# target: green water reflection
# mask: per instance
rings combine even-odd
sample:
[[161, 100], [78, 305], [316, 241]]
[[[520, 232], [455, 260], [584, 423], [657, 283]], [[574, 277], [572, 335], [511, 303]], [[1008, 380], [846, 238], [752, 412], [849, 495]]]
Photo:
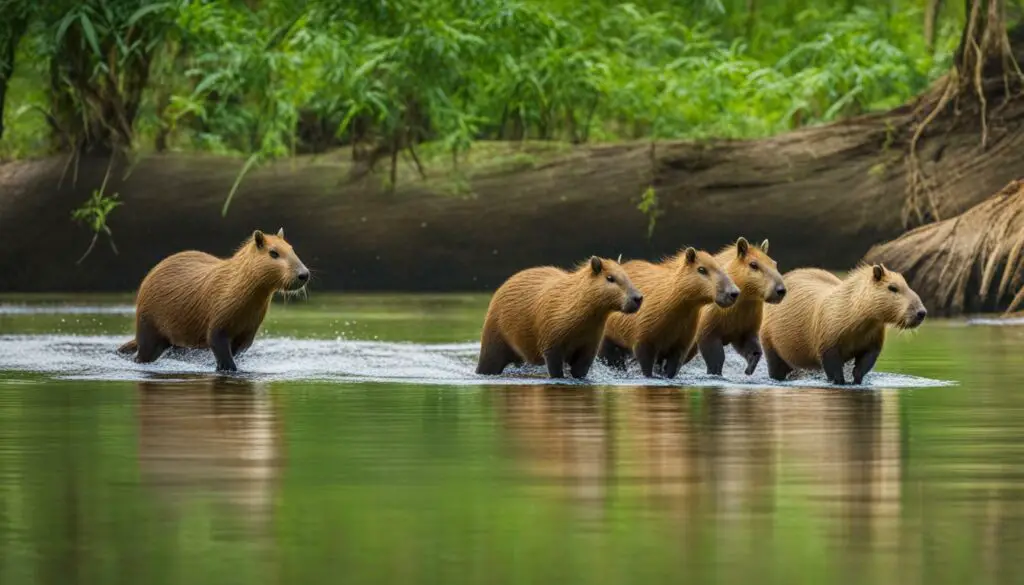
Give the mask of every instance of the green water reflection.
[[[276, 583], [548, 583], [613, 584], [654, 583], [1024, 583], [1024, 327], [966, 327], [963, 323], [934, 321], [915, 334], [894, 336], [878, 364], [880, 370], [959, 382], [951, 387], [877, 390], [791, 389], [758, 390], [531, 386], [425, 387], [405, 384], [267, 383], [195, 375], [186, 382], [107, 382], [54, 380], [38, 373], [0, 372], [0, 584]], [[316, 297], [307, 302], [273, 307], [266, 329], [269, 335], [438, 342], [474, 340], [487, 297]], [[0, 333], [121, 334], [130, 332], [130, 315], [0, 314]]]

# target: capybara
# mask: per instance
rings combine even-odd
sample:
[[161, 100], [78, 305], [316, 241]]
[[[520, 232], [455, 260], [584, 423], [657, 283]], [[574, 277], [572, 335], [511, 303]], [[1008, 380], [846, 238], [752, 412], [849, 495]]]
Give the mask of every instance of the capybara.
[[909, 287], [901, 274], [887, 269], [881, 264], [859, 266], [842, 279], [824, 270], [813, 268], [796, 269], [783, 275], [788, 294], [782, 303], [766, 306], [761, 331], [761, 339], [770, 377], [781, 382], [793, 369], [824, 370], [829, 381], [835, 384], [845, 384], [843, 366], [851, 359], [855, 360], [853, 382], [858, 385], [873, 367], [884, 345], [886, 324], [905, 329], [917, 328], [924, 320], [927, 312], [919, 296]]
[[224, 259], [202, 252], [193, 250], [176, 253], [159, 262], [144, 278], [137, 293], [136, 308], [135, 338], [121, 346], [117, 351], [127, 354], [136, 352], [135, 361], [141, 363], [156, 361], [168, 347], [195, 348], [211, 348], [216, 359], [218, 371], [237, 371], [234, 357], [250, 346], [267, 312], [274, 293], [299, 291], [308, 282], [310, 273], [285, 239], [282, 227], [275, 236], [256, 230], [230, 258]]
[[510, 364], [546, 364], [549, 375], [554, 378], [563, 378], [563, 365], [568, 362], [572, 378], [582, 378], [588, 373], [597, 352], [606, 320], [613, 312], [634, 313], [640, 308], [643, 298], [621, 266], [615, 261], [594, 256], [571, 272], [551, 266], [529, 268], [514, 274], [497, 289], [490, 302], [482, 330], [480, 354], [476, 373], [486, 375], [498, 375]]
[[721, 376], [725, 358], [725, 346], [730, 344], [747, 362], [746, 375], [752, 374], [761, 358], [762, 352], [758, 337], [762, 318], [764, 303], [778, 304], [787, 292], [775, 260], [768, 256], [768, 239], [764, 240], [759, 247], [751, 246], [745, 238], [741, 237], [732, 245], [727, 246], [714, 256], [740, 290], [740, 296], [732, 307], [724, 308], [711, 304], [702, 308], [698, 327], [697, 342], [690, 350], [683, 363], [689, 362], [699, 349], [706, 365], [708, 374]]
[[644, 308], [633, 315], [612, 314], [608, 319], [600, 354], [610, 366], [622, 369], [630, 352], [637, 359], [644, 377], [653, 377], [655, 363], [661, 364], [663, 376], [674, 379], [683, 358], [689, 351], [694, 342], [701, 307], [713, 302], [722, 307], [731, 307], [741, 292], [711, 254], [689, 247], [660, 263], [632, 260], [622, 265], [629, 277], [646, 296]]

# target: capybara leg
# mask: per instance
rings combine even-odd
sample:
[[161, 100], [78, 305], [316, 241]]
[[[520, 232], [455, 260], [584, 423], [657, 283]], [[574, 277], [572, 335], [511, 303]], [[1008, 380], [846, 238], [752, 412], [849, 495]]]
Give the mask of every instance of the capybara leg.
[[843, 361], [840, 353], [837, 348], [832, 348], [822, 353], [821, 360], [822, 367], [829, 381], [837, 385], [845, 385], [845, 379], [843, 369]]
[[515, 353], [501, 337], [499, 334], [483, 335], [476, 373], [479, 375], [498, 375], [502, 373], [507, 365], [516, 361]]
[[635, 353], [636, 358], [640, 365], [643, 376], [649, 378], [653, 377], [653, 370], [657, 356], [653, 345], [646, 343], [641, 343], [636, 346]]
[[874, 367], [876, 361], [880, 354], [880, 348], [872, 348], [856, 357], [853, 372], [853, 382], [856, 386], [861, 384], [865, 375]]
[[721, 376], [723, 369], [725, 358], [724, 347], [720, 338], [713, 336], [707, 336], [700, 341], [699, 348], [702, 356], [706, 364], [708, 375]]
[[573, 378], [580, 379], [585, 377], [588, 373], [596, 356], [596, 352], [594, 347], [590, 347], [584, 346], [576, 351], [569, 361], [570, 369], [570, 374]]
[[213, 352], [217, 362], [217, 371], [237, 371], [237, 367], [234, 361], [231, 349], [231, 341], [229, 336], [223, 330], [217, 330], [210, 335], [209, 344]]
[[164, 337], [160, 333], [156, 328], [142, 320], [137, 324], [136, 339], [138, 349], [135, 359], [136, 363], [149, 363], [158, 359], [171, 345], [169, 341]]
[[543, 356], [546, 364], [549, 375], [552, 378], [564, 378], [564, 351], [560, 348], [554, 348], [544, 352]]
[[599, 354], [602, 360], [610, 367], [619, 370], [625, 370], [629, 351], [608, 339], [605, 337], [601, 343]]
[[231, 347], [231, 352], [233, 356], [237, 356], [250, 348], [255, 337], [255, 331], [243, 334], [236, 337], [232, 340]]
[[663, 357], [662, 362], [662, 373], [665, 378], [672, 379], [676, 377], [682, 362], [683, 352], [680, 350], [672, 350]]
[[764, 353], [768, 371], [770, 377], [777, 381], [784, 381], [792, 369], [774, 350], [766, 349]]
[[757, 336], [752, 334], [741, 341], [733, 342], [733, 348], [747, 361], [746, 375], [752, 375], [756, 368], [762, 356], [763, 351]]

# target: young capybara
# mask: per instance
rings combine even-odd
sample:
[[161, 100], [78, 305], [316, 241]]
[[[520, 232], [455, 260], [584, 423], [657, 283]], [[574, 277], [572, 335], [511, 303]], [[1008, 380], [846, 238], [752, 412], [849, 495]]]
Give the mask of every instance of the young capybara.
[[690, 350], [684, 361], [689, 362], [699, 350], [706, 364], [708, 374], [718, 376], [722, 374], [725, 357], [724, 347], [730, 344], [747, 362], [746, 375], [752, 375], [763, 353], [758, 338], [762, 319], [764, 303], [776, 304], [782, 301], [787, 291], [775, 260], [768, 256], [768, 240], [764, 240], [759, 247], [751, 246], [745, 238], [741, 237], [732, 245], [727, 246], [714, 256], [740, 290], [740, 295], [735, 304], [727, 308], [709, 305], [702, 308], [698, 327], [697, 342]]
[[183, 251], [167, 257], [151, 269], [140, 285], [136, 302], [135, 338], [121, 346], [118, 351], [124, 354], [136, 352], [135, 361], [141, 363], [156, 361], [168, 347], [213, 349], [218, 371], [237, 371], [234, 357], [250, 346], [267, 312], [274, 293], [298, 291], [307, 283], [310, 273], [285, 239], [282, 227], [275, 236], [256, 230], [230, 258], [224, 259], [199, 251]]
[[594, 256], [571, 272], [551, 266], [529, 268], [514, 274], [499, 287], [491, 299], [482, 330], [480, 354], [476, 373], [486, 375], [498, 375], [511, 363], [545, 364], [551, 378], [563, 378], [563, 365], [568, 362], [572, 378], [582, 378], [588, 373], [597, 352], [606, 320], [614, 312], [634, 313], [640, 308], [643, 297], [617, 262]]
[[622, 265], [629, 277], [646, 296], [645, 307], [634, 315], [613, 314], [608, 319], [600, 352], [601, 357], [611, 366], [622, 369], [630, 352], [637, 359], [644, 377], [653, 377], [655, 363], [660, 364], [665, 377], [674, 379], [683, 358], [689, 351], [694, 342], [701, 307], [713, 302], [722, 307], [730, 307], [736, 300], [741, 292], [711, 254], [689, 247], [658, 264], [637, 260], [627, 262]]
[[782, 303], [766, 306], [760, 335], [770, 377], [781, 382], [793, 369], [824, 370], [829, 381], [835, 384], [845, 384], [843, 366], [851, 359], [855, 360], [853, 382], [858, 385], [873, 367], [883, 347], [887, 324], [906, 330], [916, 328], [924, 321], [927, 312], [919, 296], [909, 287], [901, 274], [878, 264], [856, 267], [843, 280], [824, 270], [813, 268], [796, 269], [783, 275], [788, 294]]

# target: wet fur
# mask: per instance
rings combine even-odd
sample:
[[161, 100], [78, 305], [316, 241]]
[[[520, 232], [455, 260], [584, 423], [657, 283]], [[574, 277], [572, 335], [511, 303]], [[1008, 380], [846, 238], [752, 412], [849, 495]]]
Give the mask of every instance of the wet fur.
[[[750, 245], [744, 238], [739, 238], [736, 243], [726, 246], [715, 255], [715, 259], [724, 269], [740, 290], [740, 295], [733, 307], [723, 308], [713, 304], [701, 308], [696, 342], [682, 362], [687, 364], [700, 351], [710, 375], [722, 375], [725, 357], [725, 346], [731, 345], [747, 362], [745, 374], [750, 375], [754, 372], [762, 356], [762, 351], [759, 335], [765, 303], [779, 303], [783, 297], [778, 296], [778, 288], [784, 286], [783, 278], [777, 269], [777, 263], [767, 254], [768, 243], [767, 239], [759, 246]], [[757, 269], [751, 268], [752, 263], [756, 265]]]
[[[644, 306], [634, 315], [614, 314], [608, 320], [600, 352], [601, 359], [613, 367], [623, 370], [630, 355], [637, 360], [645, 377], [653, 377], [655, 365], [660, 363], [664, 377], [674, 378], [683, 358], [690, 350], [695, 341], [700, 309], [716, 300], [725, 290], [734, 290], [735, 286], [715, 259], [709, 253], [688, 248], [659, 263], [636, 260], [627, 262], [622, 265], [632, 281], [645, 295]], [[692, 249], [695, 259], [689, 262], [686, 255]], [[707, 276], [698, 273], [702, 266], [709, 272]]]
[[[761, 331], [761, 339], [770, 377], [781, 382], [793, 369], [824, 370], [830, 382], [845, 385], [843, 366], [851, 359], [855, 360], [853, 383], [859, 385], [873, 366], [884, 345], [887, 325], [903, 328], [913, 328], [921, 323], [913, 317], [924, 308], [919, 296], [909, 287], [901, 274], [876, 265], [856, 267], [843, 280], [824, 270], [813, 268], [796, 269], [783, 275], [788, 291], [783, 303], [766, 306]], [[895, 286], [899, 292], [889, 291], [889, 285]]]
[[[155, 362], [169, 347], [212, 349], [216, 357], [218, 370], [237, 371], [233, 357], [249, 348], [267, 312], [274, 293], [295, 287], [297, 275], [308, 271], [283, 237], [283, 230], [275, 236], [256, 231], [231, 257], [224, 259], [199, 251], [184, 251], [169, 256], [153, 267], [143, 280], [138, 291], [136, 305], [135, 338], [117, 349], [122, 354], [135, 353], [135, 362], [142, 363]], [[271, 249], [280, 256], [275, 259], [269, 255]]]
[[[550, 377], [561, 378], [564, 374], [564, 364], [568, 362], [573, 378], [582, 378], [588, 373], [597, 352], [606, 320], [610, 314], [626, 309], [631, 310], [630, 303], [642, 298], [618, 262], [600, 258], [600, 273], [595, 273], [592, 259], [571, 272], [552, 266], [530, 268], [514, 274], [497, 289], [490, 302], [481, 334], [481, 348], [476, 373], [484, 375], [498, 375], [510, 364], [546, 364]], [[608, 275], [615, 279], [615, 283], [607, 282]]]

